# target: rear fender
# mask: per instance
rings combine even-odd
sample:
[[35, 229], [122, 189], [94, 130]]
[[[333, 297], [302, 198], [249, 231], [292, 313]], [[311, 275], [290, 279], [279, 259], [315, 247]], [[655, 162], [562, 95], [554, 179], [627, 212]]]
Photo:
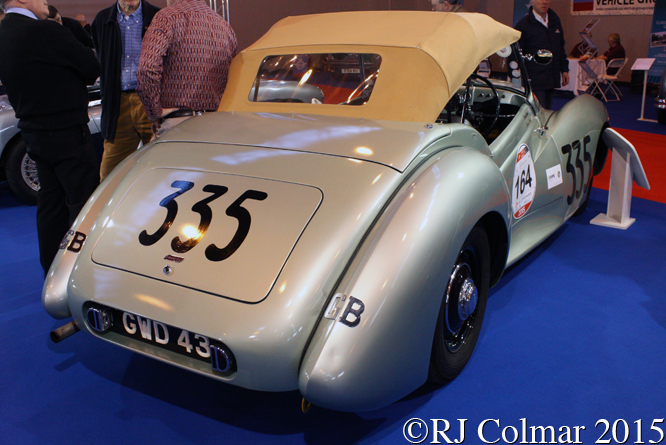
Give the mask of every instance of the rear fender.
[[[570, 101], [560, 110], [554, 113], [549, 121], [547, 126], [551, 129], [553, 139], [562, 154], [562, 146], [578, 144], [585, 145], [593, 162], [593, 175], [598, 174], [603, 167], [606, 157], [607, 149], [601, 137], [604, 130], [609, 127], [609, 118], [607, 110], [599, 100], [589, 95], [582, 95]], [[586, 178], [591, 174], [586, 166]]]
[[113, 193], [125, 176], [147, 150], [136, 151], [115, 168], [96, 189], [86, 203], [65, 236], [47, 274], [42, 291], [42, 303], [48, 314], [57, 319], [62, 319], [71, 316], [68, 301], [68, 288], [69, 278], [86, 238], [95, 224], [98, 216], [109, 201]]
[[509, 193], [502, 175], [489, 157], [473, 149], [457, 148], [440, 152], [424, 163], [398, 191], [374, 225], [352, 262], [320, 320], [307, 349], [300, 369], [299, 388], [304, 397], [316, 405], [343, 411], [364, 411], [384, 406], [408, 394], [426, 381], [435, 327], [446, 284], [461, 245], [474, 225], [486, 214], [496, 211], [507, 228], [510, 214]]

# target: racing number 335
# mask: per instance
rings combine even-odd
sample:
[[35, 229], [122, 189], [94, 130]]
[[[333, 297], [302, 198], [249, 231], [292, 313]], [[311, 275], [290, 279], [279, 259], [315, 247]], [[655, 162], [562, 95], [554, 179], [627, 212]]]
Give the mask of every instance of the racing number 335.
[[[567, 204], [571, 205], [575, 196], [578, 200], [581, 195], [586, 192], [589, 185], [589, 179], [592, 175], [592, 158], [588, 149], [588, 145], [591, 141], [590, 135], [584, 137], [582, 146], [583, 150], [581, 150], [581, 142], [577, 140], [560, 148], [563, 154], [569, 154], [566, 166], [566, 171], [572, 175], [573, 187], [571, 194], [567, 196]], [[585, 177], [584, 162], [588, 164], [588, 182], [585, 182]], [[581, 180], [579, 187], [578, 184], [576, 169], [580, 170]], [[580, 156], [581, 151], [583, 152], [583, 161], [581, 161]], [[575, 158], [575, 167], [571, 162]], [[574, 151], [579, 152], [574, 155]]]
[[[214, 243], [206, 246], [205, 255], [208, 260], [216, 262], [227, 259], [236, 252], [248, 235], [251, 223], [251, 215], [242, 205], [245, 200], [251, 199], [261, 201], [265, 200], [269, 196], [265, 192], [253, 190], [247, 190], [227, 208], [226, 215], [238, 219], [238, 227], [231, 241], [224, 248], [218, 248]], [[201, 218], [196, 235], [183, 241], [177, 235], [171, 242], [171, 248], [178, 253], [186, 253], [198, 244], [208, 229], [212, 220], [213, 213], [208, 204], [227, 193], [228, 188], [224, 186], [208, 184], [201, 190], [212, 195], [192, 205], [192, 211], [200, 214]], [[167, 232], [175, 220], [178, 212], [178, 206], [176, 198], [195, 187], [193, 182], [176, 180], [170, 186], [178, 190], [162, 199], [158, 205], [167, 209], [167, 214], [163, 223], [154, 233], [150, 234], [144, 229], [139, 235], [139, 242], [145, 246], [151, 246], [160, 240]]]

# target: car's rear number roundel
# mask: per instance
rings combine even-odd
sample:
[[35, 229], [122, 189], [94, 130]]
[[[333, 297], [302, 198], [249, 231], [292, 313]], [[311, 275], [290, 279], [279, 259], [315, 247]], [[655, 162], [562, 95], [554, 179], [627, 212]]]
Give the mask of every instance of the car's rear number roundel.
[[[226, 209], [226, 215], [238, 219], [238, 227], [230, 242], [225, 246], [221, 248], [212, 243], [205, 248], [205, 255], [208, 260], [215, 262], [225, 260], [236, 252], [248, 235], [251, 224], [251, 216], [247, 209], [241, 206], [245, 200], [253, 200], [262, 201], [269, 197], [267, 193], [255, 190], [247, 190]], [[177, 253], [186, 253], [197, 245], [203, 238], [212, 222], [213, 212], [209, 204], [226, 193], [228, 188], [220, 185], [208, 184], [202, 190], [211, 195], [193, 205], [191, 210], [200, 215], [200, 222], [195, 235], [183, 241], [177, 236], [172, 239], [171, 244], [172, 250]], [[158, 205], [167, 209], [167, 214], [164, 221], [158, 229], [150, 235], [145, 229], [140, 233], [138, 238], [140, 243], [145, 246], [151, 246], [163, 238], [173, 224], [178, 213], [178, 205], [175, 199], [190, 190], [194, 187], [194, 183], [189, 181], [177, 181], [172, 182], [171, 187], [179, 190], [162, 199]]]

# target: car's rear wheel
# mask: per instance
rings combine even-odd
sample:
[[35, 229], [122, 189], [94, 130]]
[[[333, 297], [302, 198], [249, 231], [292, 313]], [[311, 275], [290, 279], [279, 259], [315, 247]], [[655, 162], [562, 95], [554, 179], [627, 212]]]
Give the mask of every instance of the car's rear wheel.
[[36, 164], [27, 154], [27, 148], [25, 142], [20, 138], [9, 143], [6, 149], [8, 153], [5, 167], [7, 180], [13, 192], [22, 199], [32, 205], [36, 204], [37, 200], [37, 193], [40, 187]]
[[447, 284], [438, 319], [433, 343], [429, 374], [429, 381], [440, 384], [452, 379], [460, 373], [470, 359], [478, 338], [485, 312], [489, 286], [490, 264], [490, 252], [488, 236], [480, 226], [475, 226], [464, 242], [457, 258]]

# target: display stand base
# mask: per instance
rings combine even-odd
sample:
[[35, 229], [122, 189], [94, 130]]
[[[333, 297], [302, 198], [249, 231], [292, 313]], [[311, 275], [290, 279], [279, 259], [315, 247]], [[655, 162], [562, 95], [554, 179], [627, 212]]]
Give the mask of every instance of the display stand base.
[[624, 221], [618, 221], [610, 217], [605, 214], [600, 214], [594, 218], [590, 222], [591, 224], [625, 230], [629, 227], [635, 222], [635, 218], [628, 218]]

